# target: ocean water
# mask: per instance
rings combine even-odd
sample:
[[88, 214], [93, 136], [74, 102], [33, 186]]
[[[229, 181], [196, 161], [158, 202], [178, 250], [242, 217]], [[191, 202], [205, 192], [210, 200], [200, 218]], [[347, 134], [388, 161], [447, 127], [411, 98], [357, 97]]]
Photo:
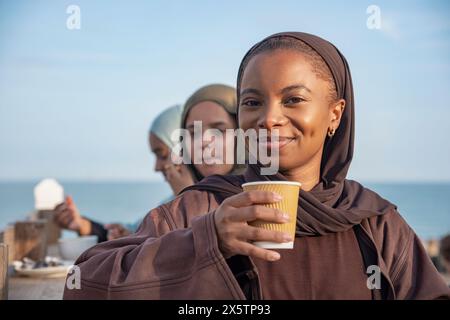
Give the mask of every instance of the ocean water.
[[[81, 213], [86, 216], [103, 223], [117, 222], [132, 223], [141, 218], [151, 209], [170, 196], [171, 192], [167, 184], [163, 182], [63, 182], [65, 193], [72, 196]], [[400, 213], [422, 239], [427, 239], [440, 237], [450, 232], [450, 184], [412, 184], [390, 183], [365, 183], [364, 185], [370, 188], [397, 205]], [[25, 218], [34, 209], [33, 187], [38, 182], [0, 182], [0, 230], [9, 223]]]
[[[170, 186], [163, 182], [70, 182], [58, 181], [63, 187], [66, 195], [71, 195], [81, 214], [101, 223], [110, 223], [114, 222], [129, 223], [133, 223], [140, 219], [153, 208], [158, 206], [162, 201], [167, 199], [171, 194]], [[17, 220], [25, 219], [34, 209], [34, 199], [33, 190], [37, 182], [0, 182], [0, 230], [8, 224]], [[65, 236], [70, 236], [71, 232], [65, 232]]]

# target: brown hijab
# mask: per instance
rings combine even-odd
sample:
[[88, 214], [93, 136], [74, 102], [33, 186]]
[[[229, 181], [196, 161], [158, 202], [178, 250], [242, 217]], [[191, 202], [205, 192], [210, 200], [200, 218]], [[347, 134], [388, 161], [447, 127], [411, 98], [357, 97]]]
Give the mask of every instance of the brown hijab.
[[[380, 215], [397, 208], [388, 201], [382, 198], [374, 192], [364, 187], [356, 181], [347, 180], [346, 176], [352, 159], [354, 146], [354, 104], [353, 89], [349, 66], [345, 58], [333, 44], [317, 36], [299, 32], [287, 32], [272, 35], [253, 46], [246, 54], [240, 65], [237, 81], [237, 88], [238, 100], [242, 75], [245, 68], [244, 61], [263, 42], [274, 37], [290, 37], [304, 42], [317, 52], [327, 64], [332, 74], [337, 90], [338, 98], [346, 100], [346, 107], [339, 127], [331, 139], [327, 137], [325, 142], [321, 165], [320, 181], [310, 192], [300, 191], [296, 235], [301, 236], [311, 236], [344, 231], [356, 225], [360, 224], [362, 220], [376, 215]], [[271, 180], [288, 180], [281, 173], [271, 176], [260, 175], [260, 164], [250, 164], [243, 175], [213, 176], [207, 178], [197, 185], [192, 186], [187, 189], [202, 190], [213, 192], [220, 201], [227, 197], [242, 192], [241, 184], [245, 182]]]

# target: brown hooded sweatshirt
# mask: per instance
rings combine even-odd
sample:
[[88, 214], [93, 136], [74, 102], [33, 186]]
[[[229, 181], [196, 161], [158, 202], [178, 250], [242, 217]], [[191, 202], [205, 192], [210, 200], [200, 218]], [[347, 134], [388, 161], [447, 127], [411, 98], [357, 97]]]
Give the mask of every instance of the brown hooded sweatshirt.
[[[301, 190], [299, 196], [294, 250], [279, 250], [282, 258], [276, 262], [267, 262], [238, 255], [225, 260], [219, 249], [214, 219], [215, 211], [224, 199], [242, 191], [241, 185], [245, 182], [287, 179], [282, 175], [262, 176], [258, 164], [249, 165], [244, 175], [212, 176], [189, 188], [172, 201], [152, 210], [144, 219], [137, 232], [127, 237], [99, 244], [82, 254], [76, 262], [81, 272], [81, 289], [65, 289], [64, 298], [69, 299], [425, 299], [450, 298], [450, 290], [430, 260], [417, 236], [400, 215], [395, 205], [354, 181], [345, 178], [353, 156], [354, 138], [354, 111], [353, 90], [349, 67], [344, 57], [331, 43], [316, 36], [304, 33], [281, 33], [270, 37], [288, 37], [305, 43], [314, 49], [324, 60], [332, 73], [339, 98], [345, 99], [346, 105], [340, 124], [333, 137], [326, 139], [321, 162], [320, 182], [309, 192]], [[240, 92], [240, 79], [245, 66], [242, 62], [238, 75], [237, 92]], [[260, 43], [250, 49], [246, 56], [252, 52]]]
[[[261, 299], [303, 298], [308, 299], [370, 299], [380, 297], [391, 299], [425, 299], [450, 298], [450, 291], [427, 255], [420, 241], [394, 208], [384, 214], [367, 218], [345, 231], [318, 236], [296, 237], [294, 250], [280, 250], [281, 260], [275, 263], [260, 261], [243, 256], [235, 256], [226, 261], [219, 250], [214, 222], [214, 210], [219, 206], [213, 192], [191, 190], [184, 193], [171, 202], [152, 210], [146, 217], [136, 234], [97, 245], [80, 256], [76, 263], [81, 269], [81, 289], [64, 290], [64, 299]], [[378, 265], [382, 273], [381, 290], [368, 290], [366, 286], [367, 269], [362, 261], [365, 256], [372, 257], [373, 264]]]

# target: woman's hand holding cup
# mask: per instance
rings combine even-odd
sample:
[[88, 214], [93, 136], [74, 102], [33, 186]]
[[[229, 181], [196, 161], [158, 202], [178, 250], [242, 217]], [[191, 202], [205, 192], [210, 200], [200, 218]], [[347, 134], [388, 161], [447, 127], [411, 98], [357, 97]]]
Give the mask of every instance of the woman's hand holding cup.
[[278, 194], [268, 191], [253, 190], [243, 192], [225, 199], [215, 212], [215, 222], [220, 250], [226, 259], [236, 254], [245, 255], [270, 261], [275, 261], [280, 259], [280, 254], [275, 251], [265, 249], [254, 245], [250, 242], [257, 241], [266, 241], [280, 243], [293, 241], [292, 236], [283, 232], [255, 227], [247, 223], [254, 221], [265, 221], [269, 223], [285, 223], [289, 221], [289, 215], [276, 208], [270, 208], [262, 205], [281, 201], [282, 197]]

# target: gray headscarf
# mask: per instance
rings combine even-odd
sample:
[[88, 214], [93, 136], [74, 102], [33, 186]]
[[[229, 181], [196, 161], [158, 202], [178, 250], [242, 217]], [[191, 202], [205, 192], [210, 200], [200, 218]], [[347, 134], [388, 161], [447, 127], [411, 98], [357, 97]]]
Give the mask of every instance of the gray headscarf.
[[173, 149], [178, 141], [172, 142], [171, 135], [173, 131], [180, 128], [181, 117], [183, 110], [182, 106], [178, 105], [173, 105], [175, 106], [170, 107], [162, 112], [155, 118], [150, 127], [149, 132], [154, 134], [160, 139], [171, 149]]

